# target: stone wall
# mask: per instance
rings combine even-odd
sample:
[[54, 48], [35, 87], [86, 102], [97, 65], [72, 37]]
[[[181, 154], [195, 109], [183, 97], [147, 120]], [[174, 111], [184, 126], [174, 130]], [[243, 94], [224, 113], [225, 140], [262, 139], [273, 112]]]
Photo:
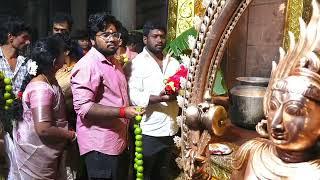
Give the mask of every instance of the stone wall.
[[137, 29], [141, 29], [142, 28], [144, 23], [149, 20], [156, 19], [160, 21], [161, 23], [166, 24], [167, 20], [167, 0], [136, 0], [136, 27]]
[[280, 46], [282, 46], [284, 27], [285, 15], [285, 10], [280, 8], [281, 3], [284, 8], [286, 0], [253, 0], [253, 1], [248, 9], [243, 15], [233, 33], [230, 39], [222, 65], [225, 73], [225, 77], [229, 88], [231, 88], [236, 82], [235, 78], [239, 76], [253, 76], [270, 77], [271, 63], [274, 60], [278, 60], [279, 54], [278, 50]]

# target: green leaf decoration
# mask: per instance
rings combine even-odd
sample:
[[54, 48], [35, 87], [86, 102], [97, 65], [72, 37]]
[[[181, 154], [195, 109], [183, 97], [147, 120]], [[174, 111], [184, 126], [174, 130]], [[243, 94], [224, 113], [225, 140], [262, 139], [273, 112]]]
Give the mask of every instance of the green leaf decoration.
[[198, 33], [194, 27], [193, 27], [189, 29], [180, 34], [180, 35], [173, 40], [167, 43], [167, 44], [164, 50], [165, 52], [172, 51], [175, 58], [180, 59], [179, 56], [182, 54], [190, 55], [191, 54], [191, 50], [189, 49], [188, 40], [188, 36], [191, 35], [195, 38], [196, 38]]
[[[172, 50], [173, 54], [172, 56], [178, 60], [180, 60], [180, 55], [184, 54], [190, 56], [192, 51], [189, 47], [188, 42], [188, 36], [191, 35], [195, 38], [197, 38], [197, 34], [198, 34], [197, 30], [193, 27], [181, 33], [178, 37], [177, 37], [170, 42], [168, 42], [165, 49], [164, 50], [166, 53]], [[216, 77], [212, 91], [214, 95], [218, 96], [227, 94], [228, 90], [225, 82], [222, 70], [219, 68], [217, 72]]]
[[216, 77], [212, 91], [214, 95], [218, 96], [227, 94], [228, 91], [226, 85], [223, 74], [222, 70], [219, 68], [217, 71]]

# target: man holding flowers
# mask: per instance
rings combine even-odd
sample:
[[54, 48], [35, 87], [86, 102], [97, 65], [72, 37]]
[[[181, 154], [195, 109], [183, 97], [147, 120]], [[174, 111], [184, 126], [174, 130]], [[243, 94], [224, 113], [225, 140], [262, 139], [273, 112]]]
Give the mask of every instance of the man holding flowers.
[[178, 127], [176, 122], [176, 118], [178, 114], [178, 107], [175, 93], [171, 94], [167, 94], [165, 87], [166, 86], [165, 82], [168, 78], [176, 73], [180, 66], [178, 61], [168, 55], [164, 55], [163, 52], [166, 42], [166, 27], [155, 21], [148, 21], [144, 26], [143, 31], [144, 35], [143, 40], [146, 46], [141, 53], [136, 56], [126, 67], [126, 71], [128, 78], [129, 89], [131, 104], [146, 107], [146, 112], [143, 116], [140, 125], [142, 130], [144, 179], [147, 180], [158, 180], [156, 179], [167, 180], [171, 178], [168, 175], [170, 171], [169, 167], [172, 157], [173, 137], [178, 131]]

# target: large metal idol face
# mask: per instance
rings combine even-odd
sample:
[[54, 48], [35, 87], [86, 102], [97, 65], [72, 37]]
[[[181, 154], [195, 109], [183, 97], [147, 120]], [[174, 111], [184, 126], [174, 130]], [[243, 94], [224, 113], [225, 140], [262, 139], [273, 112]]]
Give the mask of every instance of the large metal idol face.
[[278, 81], [272, 89], [271, 98], [268, 107], [268, 131], [270, 139], [279, 149], [291, 151], [303, 151], [315, 145], [319, 137], [320, 123], [320, 104], [312, 98], [319, 91], [314, 91], [316, 86], [313, 86], [309, 78], [302, 76], [290, 76], [282, 80]]

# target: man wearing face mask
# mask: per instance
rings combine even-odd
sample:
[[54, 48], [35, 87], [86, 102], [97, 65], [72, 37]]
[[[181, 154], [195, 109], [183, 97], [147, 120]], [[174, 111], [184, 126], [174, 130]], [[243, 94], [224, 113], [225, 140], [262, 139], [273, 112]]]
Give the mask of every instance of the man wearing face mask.
[[145, 24], [143, 30], [144, 35], [143, 40], [146, 46], [141, 53], [137, 55], [127, 67], [126, 72], [129, 80], [128, 80], [131, 104], [147, 107], [145, 116], [144, 115], [140, 125], [142, 129], [143, 138], [144, 172], [144, 179], [149, 180], [158, 180], [156, 179], [167, 180], [171, 178], [168, 175], [170, 171], [169, 165], [172, 158], [173, 136], [177, 133], [178, 129], [176, 118], [178, 114], [178, 107], [175, 95], [165, 95], [164, 90], [165, 85], [164, 83], [165, 79], [175, 74], [179, 67], [178, 61], [168, 55], [167, 56], [162, 53], [165, 46], [166, 32], [165, 26], [161, 26], [157, 21], [150, 21]]
[[127, 88], [127, 83], [120, 64], [115, 60], [114, 55], [119, 47], [120, 33], [117, 32], [121, 26], [119, 22], [112, 16], [102, 13], [98, 13], [89, 16], [89, 33], [93, 46], [77, 63], [74, 67], [71, 73], [71, 78], [74, 108], [77, 114], [77, 135], [80, 153], [84, 157], [87, 169], [88, 179], [102, 179], [123, 180], [127, 180], [128, 164], [128, 154], [126, 154], [129, 119], [144, 112], [137, 111], [135, 106], [129, 106], [129, 102]]

